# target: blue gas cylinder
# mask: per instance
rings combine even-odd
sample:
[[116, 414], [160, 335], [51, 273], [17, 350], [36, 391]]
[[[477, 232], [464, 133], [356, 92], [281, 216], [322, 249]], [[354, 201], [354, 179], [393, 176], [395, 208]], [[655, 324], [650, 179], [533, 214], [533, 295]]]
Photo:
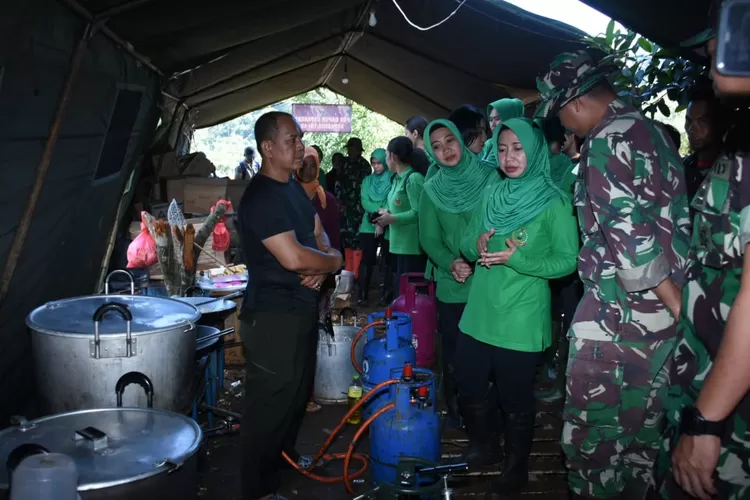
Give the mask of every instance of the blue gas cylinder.
[[[373, 485], [385, 483], [398, 484], [397, 465], [400, 458], [405, 457], [418, 458], [436, 463], [440, 463], [440, 420], [437, 410], [437, 397], [434, 374], [430, 370], [401, 368], [393, 371], [393, 378], [401, 378], [400, 383], [389, 386], [389, 395], [387, 403], [395, 403], [395, 407], [374, 420], [370, 427], [370, 466]], [[413, 376], [407, 376], [407, 371], [413, 371]], [[425, 480], [434, 482], [434, 477]]]
[[[407, 363], [416, 366], [416, 352], [412, 340], [412, 318], [408, 314], [385, 312], [371, 313], [368, 318], [368, 324], [381, 319], [385, 319], [386, 335], [375, 337], [375, 326], [367, 330], [367, 340], [363, 350], [362, 377], [364, 392], [367, 393], [377, 385], [390, 379], [392, 370], [402, 368]], [[387, 389], [382, 389], [379, 395], [374, 395], [364, 404], [362, 416], [366, 419], [383, 406], [388, 399], [387, 394]]]

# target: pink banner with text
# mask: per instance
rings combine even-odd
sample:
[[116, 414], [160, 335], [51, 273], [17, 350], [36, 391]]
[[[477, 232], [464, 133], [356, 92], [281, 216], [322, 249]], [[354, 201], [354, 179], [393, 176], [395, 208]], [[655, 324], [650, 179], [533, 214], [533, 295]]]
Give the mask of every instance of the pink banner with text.
[[294, 117], [300, 125], [303, 132], [342, 133], [351, 133], [352, 129], [352, 107], [348, 105], [306, 104], [292, 104], [292, 113]]

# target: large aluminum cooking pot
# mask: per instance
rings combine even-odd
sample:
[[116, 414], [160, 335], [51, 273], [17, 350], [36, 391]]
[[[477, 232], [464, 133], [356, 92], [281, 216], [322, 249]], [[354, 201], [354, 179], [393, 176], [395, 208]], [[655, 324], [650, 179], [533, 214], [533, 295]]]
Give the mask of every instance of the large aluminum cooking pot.
[[[202, 430], [194, 421], [180, 414], [158, 410], [138, 408], [108, 408], [73, 412], [50, 416], [31, 421], [19, 419], [16, 426], [0, 431], [0, 500], [7, 500], [10, 486], [8, 466], [33, 453], [60, 453], [73, 458], [79, 475], [78, 490], [82, 500], [141, 500], [145, 499], [176, 500], [195, 499], [197, 495], [197, 454], [202, 438]], [[128, 381], [150, 387], [150, 383], [139, 373], [130, 373], [119, 385], [120, 393]]]
[[[357, 313], [349, 307], [341, 311], [341, 324], [333, 326], [333, 336], [326, 328], [319, 328], [319, 336], [314, 387], [314, 399], [320, 404], [339, 404], [348, 402], [347, 391], [356, 372], [351, 360], [351, 345], [353, 340], [360, 328], [357, 324]], [[357, 345], [355, 357], [361, 366], [363, 358], [363, 350], [365, 342], [361, 340]], [[354, 319], [354, 326], [347, 326], [343, 324], [345, 311], [351, 311]]]
[[[114, 388], [122, 374], [133, 371], [143, 373], [151, 379], [155, 387], [154, 404], [155, 408], [179, 412], [187, 409], [192, 401], [191, 388], [195, 357], [195, 323], [201, 315], [194, 306], [167, 298], [140, 296], [95, 295], [61, 300], [48, 303], [32, 311], [27, 320], [31, 335], [37, 387], [43, 409], [49, 414], [85, 409], [114, 407], [116, 403]], [[123, 396], [125, 406], [145, 406], [145, 395], [131, 388]]]

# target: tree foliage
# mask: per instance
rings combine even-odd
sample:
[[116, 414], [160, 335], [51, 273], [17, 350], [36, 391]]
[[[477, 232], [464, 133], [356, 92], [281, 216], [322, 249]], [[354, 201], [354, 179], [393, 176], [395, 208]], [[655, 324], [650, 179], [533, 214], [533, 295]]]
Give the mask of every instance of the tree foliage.
[[677, 103], [677, 112], [687, 108], [688, 90], [707, 70], [704, 65], [680, 57], [676, 50], [662, 47], [630, 30], [620, 30], [612, 20], [608, 26], [606, 33], [586, 39], [590, 46], [607, 53], [602, 62], [610, 62], [622, 70], [614, 78], [613, 85], [620, 96], [627, 98], [637, 107], [653, 117], [658, 112], [667, 117], [672, 113], [668, 101]]
[[362, 140], [366, 156], [379, 147], [385, 147], [390, 139], [399, 135], [403, 135], [404, 127], [375, 112], [325, 88], [320, 88], [278, 103], [216, 126], [196, 131], [191, 151], [203, 151], [216, 166], [218, 175], [232, 176], [235, 167], [242, 158], [244, 148], [248, 146], [255, 147], [254, 130], [255, 121], [263, 114], [272, 110], [290, 112], [293, 103], [312, 104], [352, 104], [352, 134], [320, 133], [309, 133], [304, 136], [305, 145], [318, 145], [324, 153], [322, 166], [327, 172], [331, 167], [331, 156], [336, 152], [345, 152], [346, 141], [351, 137], [358, 137]]

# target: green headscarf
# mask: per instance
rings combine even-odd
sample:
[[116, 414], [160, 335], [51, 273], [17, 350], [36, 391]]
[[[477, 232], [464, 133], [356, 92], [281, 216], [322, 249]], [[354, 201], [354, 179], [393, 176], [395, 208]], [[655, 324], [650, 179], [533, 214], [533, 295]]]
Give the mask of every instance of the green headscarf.
[[550, 176], [553, 183], [561, 189], [566, 191], [566, 188], [563, 184], [565, 180], [567, 172], [573, 168], [572, 162], [566, 154], [560, 153], [554, 154], [550, 152]]
[[510, 119], [523, 117], [525, 109], [523, 102], [519, 99], [515, 98], [505, 98], [493, 102], [488, 105], [487, 112], [488, 121], [493, 108], [497, 112], [503, 121], [509, 120]]
[[450, 167], [441, 164], [435, 160], [439, 168], [438, 172], [424, 183], [424, 191], [430, 198], [438, 209], [454, 214], [462, 213], [473, 209], [480, 202], [485, 186], [494, 178], [498, 178], [498, 172], [487, 163], [481, 160], [473, 153], [465, 145], [455, 124], [449, 120], [439, 119], [429, 124], [425, 130], [425, 147], [428, 154], [431, 158], [436, 158], [429, 138], [432, 130], [439, 125], [446, 127], [454, 135], [461, 146], [462, 154], [461, 159], [456, 166]]
[[368, 193], [371, 199], [375, 202], [383, 201], [387, 198], [391, 185], [391, 181], [393, 173], [389, 171], [386, 161], [386, 150], [382, 148], [379, 148], [374, 150], [370, 156], [370, 158], [376, 158], [384, 167], [382, 174], [377, 174], [373, 171], [366, 179], [368, 186]]
[[[510, 119], [523, 117], [525, 109], [523, 102], [519, 99], [513, 98], [505, 98], [493, 102], [488, 105], [487, 112], [487, 116], [488, 120], [493, 109], [497, 111], [503, 122]], [[497, 164], [497, 153], [496, 148], [491, 141], [487, 141], [480, 155], [481, 158], [493, 164]]]
[[488, 230], [492, 228], [500, 235], [508, 234], [534, 219], [554, 200], [564, 196], [563, 192], [551, 181], [549, 170], [549, 151], [542, 130], [530, 120], [525, 118], [513, 118], [497, 127], [493, 135], [493, 142], [495, 151], [501, 131], [509, 128], [517, 135], [526, 155], [527, 167], [519, 178], [507, 178], [486, 191], [484, 210], [484, 227]]

